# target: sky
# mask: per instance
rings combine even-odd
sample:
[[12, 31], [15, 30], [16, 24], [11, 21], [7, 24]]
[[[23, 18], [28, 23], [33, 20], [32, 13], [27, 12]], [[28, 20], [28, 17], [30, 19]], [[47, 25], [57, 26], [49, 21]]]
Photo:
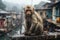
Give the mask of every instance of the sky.
[[29, 5], [27, 4], [34, 5], [40, 3], [42, 1], [48, 2], [48, 0], [2, 0], [4, 1], [12, 3], [21, 4], [22, 4]]

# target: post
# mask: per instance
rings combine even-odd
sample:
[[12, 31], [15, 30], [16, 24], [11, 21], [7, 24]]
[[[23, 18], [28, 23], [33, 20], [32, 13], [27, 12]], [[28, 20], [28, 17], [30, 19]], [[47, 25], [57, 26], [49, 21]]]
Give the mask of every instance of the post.
[[56, 10], [54, 6], [53, 8], [52, 12], [53, 10], [52, 14], [52, 18], [55, 22], [56, 20], [56, 16], [55, 18]]

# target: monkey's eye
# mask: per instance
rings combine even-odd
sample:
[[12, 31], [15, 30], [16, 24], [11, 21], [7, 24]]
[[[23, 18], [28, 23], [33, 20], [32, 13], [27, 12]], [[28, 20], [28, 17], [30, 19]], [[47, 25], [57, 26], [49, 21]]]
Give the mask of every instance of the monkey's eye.
[[26, 10], [26, 12], [29, 11], [31, 12], [31, 10]]
[[29, 12], [33, 13], [32, 12], [31, 10], [26, 10], [25, 13]]

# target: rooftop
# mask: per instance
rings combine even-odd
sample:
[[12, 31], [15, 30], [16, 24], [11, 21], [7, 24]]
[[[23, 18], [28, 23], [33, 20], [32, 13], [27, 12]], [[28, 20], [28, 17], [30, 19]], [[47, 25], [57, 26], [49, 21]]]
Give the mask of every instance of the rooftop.
[[53, 6], [60, 7], [60, 1], [56, 3], [50, 6], [51, 7], [55, 7]]
[[0, 14], [9, 14], [11, 13], [0, 9]]

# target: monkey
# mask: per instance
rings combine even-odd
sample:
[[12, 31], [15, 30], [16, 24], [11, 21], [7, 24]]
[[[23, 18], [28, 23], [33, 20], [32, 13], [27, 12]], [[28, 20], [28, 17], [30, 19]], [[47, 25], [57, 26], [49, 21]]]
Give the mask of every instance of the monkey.
[[40, 14], [35, 11], [34, 8], [30, 7], [32, 6], [27, 6], [24, 11], [25, 11], [25, 23], [24, 21], [25, 25], [25, 35], [41, 35], [43, 32], [43, 20], [40, 15]]

